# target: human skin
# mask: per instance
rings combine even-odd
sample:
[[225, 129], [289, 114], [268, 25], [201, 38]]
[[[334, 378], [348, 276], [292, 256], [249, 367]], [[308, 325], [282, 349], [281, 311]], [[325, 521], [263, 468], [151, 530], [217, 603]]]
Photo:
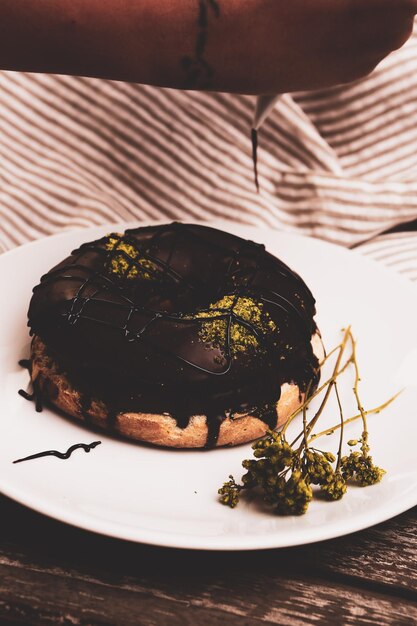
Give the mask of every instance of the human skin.
[[417, 0], [0, 0], [0, 68], [21, 71], [58, 73], [100, 77], [178, 88], [202, 89], [255, 94], [314, 89], [352, 81], [366, 75], [387, 55], [404, 44], [412, 32], [413, 18], [417, 10]]

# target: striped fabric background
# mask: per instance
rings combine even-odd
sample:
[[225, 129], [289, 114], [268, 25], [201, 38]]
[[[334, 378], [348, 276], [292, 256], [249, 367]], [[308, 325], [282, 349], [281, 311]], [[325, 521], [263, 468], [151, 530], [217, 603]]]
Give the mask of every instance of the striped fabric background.
[[346, 246], [351, 246], [417, 281], [417, 232], [403, 229], [403, 225], [417, 220], [417, 30], [406, 45], [388, 57], [371, 76], [350, 85], [323, 91], [282, 96], [260, 133], [259, 165], [261, 193], [255, 194], [249, 134], [255, 99], [246, 96], [185, 92], [87, 78], [0, 72], [0, 251], [4, 251], [24, 242], [66, 229], [118, 221], [158, 219], [209, 220], [217, 217], [310, 235]]

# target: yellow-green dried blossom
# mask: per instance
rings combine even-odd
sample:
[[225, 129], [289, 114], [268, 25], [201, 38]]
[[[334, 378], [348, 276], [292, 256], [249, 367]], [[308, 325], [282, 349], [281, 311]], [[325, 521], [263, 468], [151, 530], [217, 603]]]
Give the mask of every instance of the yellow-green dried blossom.
[[252, 445], [253, 453], [256, 458], [268, 458], [270, 463], [274, 464], [277, 468], [282, 467], [277, 471], [280, 471], [286, 467], [291, 465], [294, 455], [294, 451], [282, 435], [278, 432], [268, 430], [265, 437], [257, 441]]
[[[310, 493], [309, 487], [299, 471], [294, 465], [298, 460], [296, 453], [281, 434], [274, 431], [268, 430], [266, 437], [256, 442], [252, 446], [256, 460], [246, 460], [241, 464], [248, 471], [242, 478], [243, 484], [247, 489], [256, 486], [260, 487], [264, 501], [273, 506], [277, 514], [300, 514], [308, 504], [308, 500], [305, 495]], [[287, 482], [282, 473], [292, 470], [293, 477]]]
[[337, 500], [341, 499], [347, 490], [346, 480], [343, 478], [342, 474], [338, 471], [339, 472], [334, 472], [329, 481], [321, 485], [321, 491], [328, 500]]
[[223, 349], [227, 343], [228, 321], [224, 316], [231, 310], [234, 315], [230, 327], [230, 347], [231, 355], [235, 356], [240, 352], [249, 353], [254, 352], [259, 346], [259, 342], [255, 333], [241, 322], [238, 318], [252, 325], [256, 331], [263, 335], [276, 331], [276, 325], [264, 309], [262, 302], [258, 302], [249, 297], [236, 297], [232, 295], [227, 295], [214, 303], [210, 304], [209, 309], [205, 311], [198, 311], [191, 319], [198, 319], [211, 318], [202, 324], [199, 335], [202, 341]]
[[148, 259], [140, 256], [139, 250], [132, 244], [123, 241], [122, 235], [110, 235], [106, 244], [106, 249], [112, 253], [108, 267], [111, 273], [115, 274], [122, 278], [128, 279], [139, 278], [146, 280], [150, 280], [157, 269], [155, 265]]
[[221, 497], [220, 499], [221, 503], [232, 508], [233, 508], [238, 504], [239, 500], [239, 493], [243, 486], [238, 485], [232, 475], [229, 476], [230, 480], [225, 482], [221, 488], [219, 488], [218, 493]]
[[242, 477], [243, 483], [247, 486], [259, 485], [267, 489], [274, 487], [276, 478], [280, 472], [292, 466], [294, 456], [294, 452], [287, 442], [280, 434], [274, 431], [268, 430], [267, 435], [253, 444], [254, 455], [257, 460], [244, 460], [242, 464], [245, 469], [247, 469], [247, 473]]
[[291, 476], [287, 481], [281, 480], [276, 495], [275, 512], [281, 515], [301, 515], [305, 513], [313, 497], [313, 492], [311, 487], [303, 477], [301, 471], [294, 470]]
[[247, 473], [242, 476], [242, 480], [243, 484], [246, 488], [250, 488], [258, 485], [262, 485], [264, 478], [265, 468], [266, 462], [263, 460], [258, 461], [247, 459], [242, 462], [242, 466], [247, 470]]
[[361, 486], [367, 486], [375, 484], [381, 481], [382, 478], [386, 471], [374, 465], [371, 456], [366, 456], [360, 452], [352, 452], [347, 456], [342, 457], [341, 462], [341, 469], [344, 480], [351, 479]]
[[[307, 449], [304, 453], [302, 461], [302, 466], [303, 472], [309, 479], [312, 484], [319, 485], [323, 485], [330, 482], [334, 474], [334, 470], [330, 462], [322, 453]], [[333, 455], [330, 456], [334, 460], [335, 460]]]

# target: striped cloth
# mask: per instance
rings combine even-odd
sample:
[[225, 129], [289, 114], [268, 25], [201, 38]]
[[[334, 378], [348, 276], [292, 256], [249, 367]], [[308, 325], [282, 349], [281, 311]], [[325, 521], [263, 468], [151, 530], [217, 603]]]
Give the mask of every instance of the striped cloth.
[[255, 194], [249, 134], [255, 99], [246, 96], [178, 91], [110, 81], [66, 76], [0, 72], [0, 251], [42, 236], [77, 227], [127, 220], [145, 221], [151, 219], [209, 220], [220, 218], [310, 235], [348, 247], [354, 247], [417, 281], [417, 231], [402, 226], [417, 220], [417, 30], [404, 48], [390, 55], [371, 76], [347, 86], [282, 96], [260, 132], [259, 167], [261, 194]]

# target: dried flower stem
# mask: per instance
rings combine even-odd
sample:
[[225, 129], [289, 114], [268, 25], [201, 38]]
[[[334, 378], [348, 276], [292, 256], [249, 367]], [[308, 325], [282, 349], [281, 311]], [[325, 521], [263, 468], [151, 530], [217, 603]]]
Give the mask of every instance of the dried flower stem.
[[368, 441], [368, 431], [367, 426], [366, 413], [362, 405], [359, 397], [358, 386], [361, 379], [360, 378], [359, 369], [357, 364], [356, 353], [356, 341], [353, 336], [349, 328], [349, 337], [351, 342], [352, 350], [352, 362], [354, 367], [355, 373], [355, 380], [353, 390], [356, 400], [357, 404], [362, 420], [363, 425], [362, 442], [361, 449], [365, 458], [367, 455], [369, 450]]
[[[304, 446], [307, 450], [308, 444], [307, 421], [307, 406], [304, 402], [303, 411], [303, 428], [304, 442]], [[306, 390], [306, 398], [308, 398], [311, 385], [311, 381], [310, 381]]]
[[[350, 336], [350, 325], [346, 330], [342, 341], [339, 347], [339, 353], [334, 368], [333, 373], [329, 380], [320, 387], [320, 390], [326, 387], [326, 391], [323, 399], [315, 415], [307, 426], [307, 437], [308, 437], [321, 415], [327, 403], [329, 396], [337, 378], [348, 365], [351, 361], [353, 354], [348, 360], [343, 368], [339, 370], [340, 363], [348, 340]], [[319, 393], [319, 389], [317, 392], [307, 399], [307, 406], [313, 397]], [[293, 447], [300, 437], [300, 434], [291, 444]], [[285, 426], [282, 432], [285, 433], [286, 428]], [[290, 422], [287, 422], [287, 426]]]
[[306, 392], [304, 401], [289, 417], [286, 423], [282, 429], [280, 434], [284, 435], [291, 422], [302, 412], [304, 408], [308, 406], [312, 400], [316, 397], [325, 389], [332, 385], [339, 375], [345, 371], [351, 362], [353, 355], [349, 357], [339, 370], [338, 367], [345, 348], [348, 336], [345, 334], [343, 341], [327, 356], [329, 356], [339, 349], [339, 357], [331, 377], [326, 380], [318, 387], [314, 393], [309, 396]]
[[322, 367], [327, 360], [341, 347], [341, 344], [335, 346], [330, 352], [325, 355], [325, 356], [319, 364], [320, 367]]
[[336, 396], [339, 410], [340, 418], [340, 424], [339, 426], [340, 430], [339, 445], [338, 449], [337, 456], [336, 472], [338, 472], [340, 468], [341, 460], [341, 456], [343, 440], [344, 430], [344, 423], [343, 411], [337, 386], [337, 382], [335, 380], [334, 387]]
[[[366, 415], [378, 414], [385, 408], [391, 404], [404, 390], [402, 389], [391, 397], [387, 401], [375, 408], [365, 411]], [[341, 424], [337, 424], [327, 429], [313, 435], [308, 439], [308, 444], [309, 444], [320, 437], [331, 434], [336, 430], [341, 428]], [[352, 422], [362, 418], [362, 414], [358, 413], [352, 417], [344, 420], [344, 426]]]

